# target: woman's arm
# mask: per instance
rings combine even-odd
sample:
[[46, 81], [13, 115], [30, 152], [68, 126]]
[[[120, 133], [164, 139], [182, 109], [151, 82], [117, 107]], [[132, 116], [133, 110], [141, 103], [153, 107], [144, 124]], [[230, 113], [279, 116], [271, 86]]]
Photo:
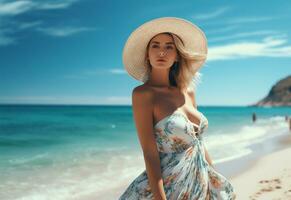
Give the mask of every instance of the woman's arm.
[[146, 89], [139, 86], [133, 90], [132, 97], [133, 114], [140, 144], [142, 148], [145, 162], [146, 170], [149, 182], [150, 187], [154, 197], [154, 200], [166, 200], [166, 196], [164, 191], [163, 182], [161, 171], [159, 154], [157, 149], [156, 142], [154, 137], [153, 122], [153, 96], [151, 91]]

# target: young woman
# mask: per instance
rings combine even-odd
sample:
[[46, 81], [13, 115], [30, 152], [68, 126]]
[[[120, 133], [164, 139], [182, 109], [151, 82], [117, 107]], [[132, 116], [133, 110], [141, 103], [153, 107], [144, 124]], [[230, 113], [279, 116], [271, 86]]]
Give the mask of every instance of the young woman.
[[164, 17], [149, 21], [136, 29], [128, 38], [123, 51], [123, 60], [125, 68], [132, 77], [143, 82], [132, 91], [132, 102], [134, 118], [139, 140], [143, 153], [146, 169], [136, 178], [132, 182], [119, 198], [121, 200], [137, 200], [141, 199], [168, 200], [203, 200], [207, 199], [216, 200], [228, 200], [235, 199], [234, 189], [228, 180], [214, 169], [209, 155], [203, 143], [202, 135], [208, 126], [208, 120], [197, 108], [195, 97], [193, 79], [199, 78], [198, 70], [205, 62], [207, 55], [207, 41], [205, 35], [197, 26], [186, 20], [172, 17]]

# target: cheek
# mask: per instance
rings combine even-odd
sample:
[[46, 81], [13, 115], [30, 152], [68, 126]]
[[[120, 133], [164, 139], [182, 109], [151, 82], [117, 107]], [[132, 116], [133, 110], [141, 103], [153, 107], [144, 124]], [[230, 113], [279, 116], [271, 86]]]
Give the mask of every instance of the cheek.
[[149, 50], [148, 55], [149, 58], [154, 58], [156, 55], [158, 53], [153, 50]]
[[175, 51], [171, 51], [173, 52], [169, 52], [169, 56], [174, 59], [176, 58], [177, 54], [177, 52]]
[[156, 49], [150, 49], [149, 51], [149, 55], [154, 55], [158, 53], [160, 51]]

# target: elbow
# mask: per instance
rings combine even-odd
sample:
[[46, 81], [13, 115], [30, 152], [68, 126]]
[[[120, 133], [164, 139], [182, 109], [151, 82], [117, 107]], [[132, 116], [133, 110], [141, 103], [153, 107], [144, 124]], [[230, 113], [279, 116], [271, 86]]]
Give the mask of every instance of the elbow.
[[144, 152], [143, 156], [144, 154], [144, 158], [145, 162], [147, 162], [151, 164], [152, 163], [156, 163], [158, 161], [159, 157], [157, 155], [149, 154], [145, 154]]
[[144, 157], [145, 163], [148, 169], [149, 168], [150, 168], [157, 172], [159, 171], [160, 167], [160, 159], [158, 155], [152, 155], [144, 154]]

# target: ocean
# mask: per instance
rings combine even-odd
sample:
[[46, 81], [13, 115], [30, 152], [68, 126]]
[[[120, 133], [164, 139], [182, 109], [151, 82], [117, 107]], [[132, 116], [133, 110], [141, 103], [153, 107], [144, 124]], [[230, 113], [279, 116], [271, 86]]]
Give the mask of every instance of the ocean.
[[[145, 169], [144, 162], [133, 119], [131, 106], [96, 106], [90, 105], [86, 106], [52, 105], [0, 105], [0, 199], [8, 200], [13, 199], [38, 199], [53, 199], [57, 200], [72, 199], [111, 199], [105, 195], [118, 188], [124, 188]], [[204, 114], [208, 120], [208, 128], [204, 133], [205, 144], [215, 164], [221, 163], [242, 157], [252, 153], [251, 145], [285, 134], [289, 134], [288, 126], [284, 116], [291, 116], [291, 107], [233, 107], [198, 106], [198, 110]], [[257, 121], [252, 123], [252, 112], [257, 114]], [[116, 192], [115, 199], [119, 196]]]

